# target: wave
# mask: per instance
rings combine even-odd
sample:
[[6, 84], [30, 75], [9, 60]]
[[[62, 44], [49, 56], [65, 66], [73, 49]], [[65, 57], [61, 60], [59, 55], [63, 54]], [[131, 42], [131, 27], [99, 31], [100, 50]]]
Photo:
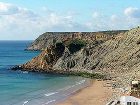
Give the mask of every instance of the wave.
[[25, 105], [30, 101], [26, 101], [22, 104]]
[[76, 83], [76, 85], [79, 85], [85, 83], [86, 80], [81, 80], [81, 81]]
[[24, 74], [28, 74], [30, 72], [26, 71], [21, 72]]
[[57, 92], [54, 92], [50, 93], [44, 94], [46, 97], [59, 93]]
[[52, 100], [50, 101], [49, 101], [46, 103], [41, 105], [47, 105], [51, 103], [56, 101], [57, 100]]
[[62, 91], [63, 89], [63, 91], [66, 90], [67, 90], [76, 86], [82, 84], [86, 82], [86, 80], [82, 80], [78, 82], [77, 81], [75, 85], [68, 86], [64, 88], [58, 90], [58, 91]]
[[[83, 85], [85, 84], [86, 80], [86, 79], [79, 81], [75, 81], [75, 83], [73, 83], [73, 85], [66, 86], [65, 88], [61, 88], [60, 90], [60, 88], [54, 91], [50, 92], [46, 92], [46, 94], [43, 93], [46, 91], [47, 91], [47, 89], [41, 90], [34, 92], [34, 91], [27, 93], [23, 95], [22, 94], [23, 98], [22, 96], [19, 101], [21, 104], [22, 105], [54, 105], [52, 104], [57, 103], [61, 100], [63, 100], [70, 96], [70, 95], [74, 93], [78, 90], [84, 87]], [[27, 96], [25, 95], [30, 96], [32, 96], [25, 99], [24, 96]], [[19, 105], [16, 101], [15, 104], [12, 105]], [[22, 99], [24, 98], [25, 100], [23, 101]]]

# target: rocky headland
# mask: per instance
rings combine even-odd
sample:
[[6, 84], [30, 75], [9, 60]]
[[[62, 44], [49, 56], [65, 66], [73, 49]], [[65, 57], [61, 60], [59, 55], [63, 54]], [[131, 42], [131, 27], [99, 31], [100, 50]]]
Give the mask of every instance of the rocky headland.
[[[83, 32], [79, 33], [79, 32], [73, 33], [75, 32], [59, 33], [60, 32], [55, 33], [51, 32], [45, 33], [35, 40], [26, 50], [41, 50], [42, 52], [36, 57], [24, 64], [20, 65], [14, 67], [13, 70], [19, 70], [35, 72], [55, 73], [62, 74], [75, 75], [105, 80], [105, 81], [101, 82], [97, 82], [81, 92], [79, 94], [75, 95], [65, 102], [64, 101], [64, 105], [72, 105], [73, 101], [81, 104], [81, 103], [89, 105], [89, 104], [97, 102], [96, 97], [94, 100], [95, 93], [97, 92], [97, 96], [99, 96], [99, 100], [98, 104], [102, 104], [118, 100], [122, 94], [130, 92], [130, 84], [132, 80], [140, 80], [140, 27], [139, 27], [128, 30], [118, 31], [93, 32]], [[80, 101], [83, 96], [84, 98], [84, 102]], [[102, 90], [97, 91], [99, 88]], [[89, 92], [91, 94], [89, 97]]]
[[64, 42], [62, 43], [68, 42], [68, 41], [77, 39], [87, 41], [87, 43], [93, 42], [99, 40], [105, 41], [111, 39], [115, 36], [121, 33], [124, 33], [128, 30], [118, 30], [116, 31], [111, 31], [95, 32], [47, 32], [41, 35], [30, 45], [28, 47], [26, 50], [44, 50], [48, 47], [50, 47], [50, 45], [54, 45], [59, 42]]
[[40, 72], [52, 72], [59, 73], [80, 72], [85, 72], [91, 74], [97, 73], [105, 75], [109, 78], [113, 79], [116, 84], [117, 82], [118, 87], [120, 83], [124, 83], [124, 85], [129, 84], [132, 79], [139, 78], [140, 74], [140, 28], [139, 27], [126, 31], [128, 30], [118, 31], [114, 31], [96, 32], [70, 33], [56, 33], [50, 32], [52, 33], [46, 33], [42, 35], [33, 42], [27, 49], [28, 50], [42, 50], [42, 53], [38, 56], [34, 58], [30, 61], [24, 64], [14, 68], [15, 69], [19, 69]]

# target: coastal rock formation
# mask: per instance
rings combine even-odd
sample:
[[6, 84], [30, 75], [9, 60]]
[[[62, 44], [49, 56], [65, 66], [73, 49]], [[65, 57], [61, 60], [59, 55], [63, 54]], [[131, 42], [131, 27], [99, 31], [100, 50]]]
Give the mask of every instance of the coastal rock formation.
[[57, 45], [47, 47], [43, 52], [42, 50], [42, 53], [38, 56], [34, 58], [30, 61], [25, 64], [22, 65], [22, 68], [25, 68], [32, 71], [36, 71], [41, 72], [41, 70], [43, 70], [42, 72], [44, 72], [46, 70], [51, 70], [54, 64], [57, 62], [58, 58], [60, 58], [62, 56], [65, 49], [65, 46], [61, 43], [60, 43], [56, 44]]
[[[118, 34], [126, 32], [125, 30], [122, 31], [113, 31], [97, 32], [93, 32], [85, 33], [87, 32], [79, 33], [70, 32], [68, 33], [46, 33], [42, 35], [37, 39], [33, 43], [30, 47], [26, 48], [29, 50], [43, 50], [41, 54], [25, 64], [24, 64], [19, 67], [27, 70], [27, 69], [31, 71], [46, 72], [52, 71], [54, 70], [59, 71], [57, 70], [64, 71], [75, 71], [72, 69], [76, 67], [78, 63], [84, 65], [89, 62], [88, 56], [92, 55], [92, 52], [90, 51], [90, 47], [93, 46], [95, 47], [101, 44], [110, 39], [112, 39]], [[81, 71], [80, 70], [76, 68], [77, 71]], [[78, 54], [78, 58], [77, 56], [76, 54]], [[81, 70], [83, 70], [82, 68]], [[82, 61], [79, 61], [80, 60]]]
[[58, 42], [64, 42], [70, 40], [80, 39], [90, 42], [97, 40], [101, 40], [103, 41], [108, 40], [112, 38], [120, 33], [123, 33], [127, 31], [128, 30], [122, 30], [118, 31], [112, 31], [96, 32], [47, 32], [38, 37], [26, 50], [43, 50], [47, 48], [45, 47], [50, 47], [48, 46], [53, 45]]
[[[46, 46], [47, 49], [43, 51], [42, 52], [38, 57], [36, 57], [31, 61], [23, 65], [21, 65], [21, 68], [26, 70], [45, 71], [50, 71], [54, 72], [54, 70], [57, 71], [65, 71], [67, 72], [72, 71], [76, 71], [94, 73], [100, 73], [105, 74], [111, 77], [112, 78], [117, 78], [117, 81], [126, 81], [129, 83], [131, 79], [139, 78], [140, 76], [140, 28], [138, 27], [128, 31], [120, 33], [111, 38], [104, 40], [92, 40], [88, 42], [85, 46], [79, 47], [81, 48], [77, 51], [73, 53], [70, 50], [70, 46], [65, 43], [68, 41], [61, 41], [59, 48], [56, 45], [56, 42], [54, 45], [56, 46], [47, 47]], [[31, 49], [35, 48], [36, 44], [32, 44], [32, 45], [33, 46], [28, 48]], [[38, 47], [37, 49], [43, 49], [39, 47]], [[61, 52], [58, 50], [62, 48]], [[72, 49], [77, 45], [73, 44], [75, 45]], [[82, 39], [77, 39], [80, 40], [84, 40]], [[37, 41], [33, 42], [36, 43], [36, 42]], [[74, 40], [73, 38], [72, 41]]]
[[[108, 40], [105, 42], [100, 44], [94, 45], [96, 44], [92, 43], [84, 48], [82, 49], [78, 52], [64, 59], [61, 57], [53, 67], [63, 69], [64, 67], [71, 70], [77, 70], [90, 72], [94, 73], [97, 72], [111, 76], [113, 78], [115, 77], [117, 81], [126, 81], [123, 83], [130, 83], [131, 80], [137, 78], [137, 80], [140, 76], [140, 28], [138, 27], [139, 28], [132, 29], [127, 32], [126, 33], [117, 35], [115, 38]], [[73, 66], [65, 66], [63, 65], [68, 65], [70, 64]]]

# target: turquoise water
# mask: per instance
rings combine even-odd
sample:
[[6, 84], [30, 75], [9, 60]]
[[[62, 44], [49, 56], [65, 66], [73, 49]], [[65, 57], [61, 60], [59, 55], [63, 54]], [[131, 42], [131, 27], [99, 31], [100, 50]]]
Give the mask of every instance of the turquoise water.
[[89, 84], [86, 79], [79, 77], [75, 77], [69, 76], [69, 77], [62, 75], [55, 75], [36, 73], [31, 73], [19, 71], [11, 71], [9, 68], [15, 65], [21, 64], [26, 62], [40, 53], [41, 52], [37, 52], [25, 51], [23, 50], [32, 42], [28, 41], [0, 41], [0, 105], [53, 105], [59, 101], [63, 100], [69, 96], [72, 93], [85, 86]]

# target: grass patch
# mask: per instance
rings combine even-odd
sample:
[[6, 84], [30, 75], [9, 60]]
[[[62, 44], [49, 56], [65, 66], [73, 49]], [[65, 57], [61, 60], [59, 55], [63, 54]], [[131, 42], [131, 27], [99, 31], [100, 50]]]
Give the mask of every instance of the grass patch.
[[94, 73], [82, 72], [72, 72], [67, 75], [80, 76], [85, 78], [98, 79], [104, 79], [105, 77], [106, 76], [98, 73]]

